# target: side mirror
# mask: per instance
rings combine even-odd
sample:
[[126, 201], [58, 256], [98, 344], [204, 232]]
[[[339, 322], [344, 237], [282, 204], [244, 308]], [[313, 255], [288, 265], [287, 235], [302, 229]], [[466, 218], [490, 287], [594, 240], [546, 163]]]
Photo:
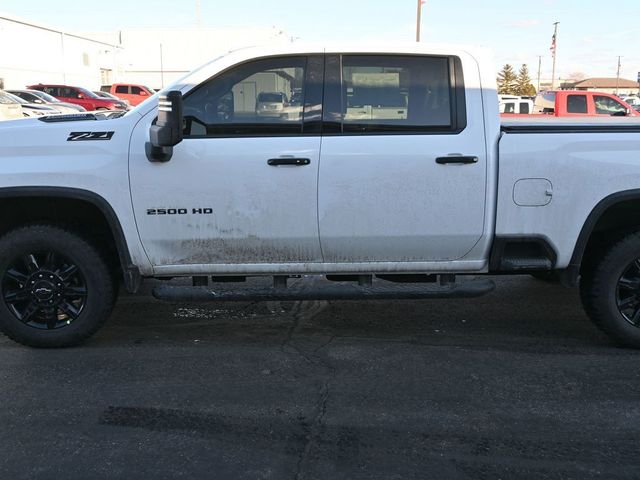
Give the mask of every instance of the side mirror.
[[77, 98], [80, 99], [84, 99], [84, 95], [80, 93], [78, 95], [77, 93]]
[[164, 95], [160, 96], [158, 102], [158, 115], [155, 124], [150, 127], [150, 142], [146, 145], [147, 156], [150, 162], [165, 162], [170, 160], [173, 152], [173, 147], [183, 140], [183, 101], [181, 91], [171, 91]]
[[143, 90], [142, 89], [139, 93], [140, 96], [148, 96], [147, 92]]

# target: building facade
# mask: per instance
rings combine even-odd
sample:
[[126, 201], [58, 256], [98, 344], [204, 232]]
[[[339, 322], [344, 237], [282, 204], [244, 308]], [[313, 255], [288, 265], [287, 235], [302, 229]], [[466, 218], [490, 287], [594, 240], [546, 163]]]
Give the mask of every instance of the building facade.
[[11, 89], [21, 89], [31, 84], [44, 83], [74, 85], [96, 90], [102, 85], [114, 83], [139, 83], [157, 89], [162, 88], [202, 64], [232, 49], [272, 42], [290, 41], [284, 32], [274, 27], [257, 28], [253, 27], [223, 28], [130, 29], [110, 32], [70, 32], [0, 13], [0, 88]]

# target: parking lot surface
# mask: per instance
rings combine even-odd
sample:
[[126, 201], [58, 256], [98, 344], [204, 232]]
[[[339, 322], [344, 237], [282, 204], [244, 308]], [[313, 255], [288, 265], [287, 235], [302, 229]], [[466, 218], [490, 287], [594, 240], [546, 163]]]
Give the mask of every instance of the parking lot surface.
[[640, 407], [640, 353], [616, 348], [585, 317], [576, 291], [524, 277], [496, 279], [497, 291], [475, 300], [189, 304], [157, 303], [147, 294], [121, 297], [109, 323], [83, 347], [60, 350], [39, 350], [22, 347], [0, 338], [0, 479], [178, 478], [245, 479], [547, 479], [630, 479], [639, 477]]

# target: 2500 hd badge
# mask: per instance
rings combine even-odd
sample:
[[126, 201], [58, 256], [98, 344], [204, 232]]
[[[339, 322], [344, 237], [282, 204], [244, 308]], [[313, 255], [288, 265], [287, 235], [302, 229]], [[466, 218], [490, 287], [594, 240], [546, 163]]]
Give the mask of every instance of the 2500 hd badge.
[[[189, 213], [189, 209], [185, 208], [152, 208], [147, 210], [147, 215], [186, 215]], [[213, 214], [213, 208], [191, 208], [191, 214], [201, 214], [208, 215]]]

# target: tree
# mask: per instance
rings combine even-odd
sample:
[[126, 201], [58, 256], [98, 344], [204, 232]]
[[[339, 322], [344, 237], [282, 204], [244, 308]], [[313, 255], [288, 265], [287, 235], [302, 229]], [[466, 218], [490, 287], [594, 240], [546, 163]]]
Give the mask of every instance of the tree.
[[499, 73], [497, 78], [498, 88], [498, 93], [501, 94], [511, 95], [515, 95], [515, 90], [517, 83], [517, 77], [514, 71], [512, 66], [510, 64], [506, 64]]
[[523, 64], [520, 69], [516, 80], [516, 84], [514, 90], [516, 95], [523, 96], [536, 96], [536, 90], [531, 81], [528, 68], [526, 64]]

